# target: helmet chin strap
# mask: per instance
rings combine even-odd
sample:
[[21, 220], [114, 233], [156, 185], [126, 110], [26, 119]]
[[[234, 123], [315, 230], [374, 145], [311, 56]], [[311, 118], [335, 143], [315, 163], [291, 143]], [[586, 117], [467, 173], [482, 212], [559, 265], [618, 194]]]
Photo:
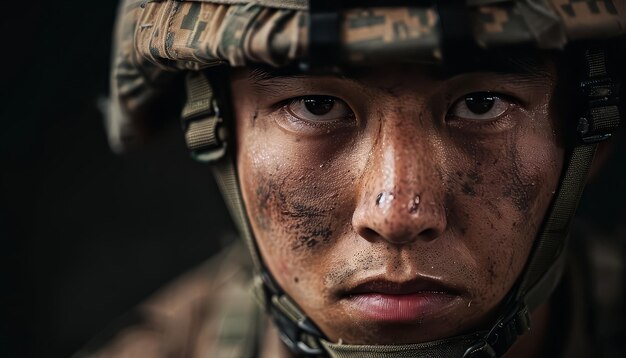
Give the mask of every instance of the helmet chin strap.
[[296, 356], [365, 357], [498, 357], [505, 353], [520, 335], [530, 329], [530, 313], [549, 298], [559, 281], [564, 267], [568, 227], [578, 204], [598, 142], [608, 138], [621, 122], [617, 99], [619, 85], [608, 76], [604, 50], [589, 49], [585, 52], [586, 74], [580, 85], [588, 106], [578, 121], [579, 143], [572, 151], [565, 165], [560, 185], [541, 229], [536, 239], [525, 269], [517, 283], [508, 295], [502, 305], [501, 313], [491, 329], [425, 343], [402, 345], [351, 345], [329, 342], [321, 331], [277, 284], [263, 263], [246, 214], [238, 181], [233, 151], [228, 148], [228, 129], [220, 115], [216, 97], [204, 72], [189, 72], [187, 78], [187, 103], [183, 111], [183, 128], [188, 145], [195, 159], [211, 164], [213, 171], [231, 214], [250, 251], [256, 274], [254, 283], [255, 293], [261, 304], [272, 317], [279, 330], [282, 341]]

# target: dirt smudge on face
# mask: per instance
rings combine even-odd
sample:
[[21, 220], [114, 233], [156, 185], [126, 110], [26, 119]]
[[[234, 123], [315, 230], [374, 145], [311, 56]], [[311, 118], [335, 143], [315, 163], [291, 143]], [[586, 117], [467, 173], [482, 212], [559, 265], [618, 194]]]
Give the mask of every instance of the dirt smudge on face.
[[258, 185], [255, 192], [257, 201], [257, 208], [255, 218], [258, 225], [260, 229], [264, 231], [268, 231], [270, 226], [270, 219], [267, 214], [269, 201], [272, 196], [272, 191], [270, 187], [263, 185]]
[[320, 217], [325, 216], [328, 210], [322, 209], [321, 208], [297, 202], [295, 202], [284, 206], [288, 206], [288, 210], [283, 210], [280, 214], [293, 218], [303, 218]]
[[[462, 192], [466, 195], [473, 196], [477, 195], [476, 187], [482, 184], [483, 180], [482, 176], [474, 169], [469, 171], [464, 177], [461, 172], [457, 172], [457, 175], [459, 175], [459, 179], [462, 180], [462, 184], [461, 188]], [[477, 165], [481, 165], [478, 162]]]
[[[280, 179], [270, 174], [266, 176], [259, 176], [256, 185], [256, 194], [257, 210], [253, 219], [258, 223], [259, 228], [271, 234], [272, 232], [284, 234], [294, 238], [291, 247], [294, 251], [307, 248], [312, 249], [317, 247], [322, 243], [328, 242], [333, 236], [332, 222], [333, 223], [332, 213], [335, 208], [322, 201], [317, 197], [310, 197], [302, 191], [300, 180], [298, 185], [291, 185], [292, 180], [286, 176]], [[289, 190], [290, 186], [299, 190]]]
[[483, 176], [475, 169], [471, 169], [467, 174], [457, 170], [454, 174], [450, 176], [449, 181], [450, 181], [458, 186], [463, 194], [474, 197], [479, 193], [477, 189], [483, 182]]
[[353, 277], [368, 271], [377, 270], [384, 266], [387, 261], [384, 256], [375, 255], [371, 252], [358, 252], [354, 254], [355, 259], [350, 261], [345, 261], [341, 264], [336, 266], [336, 270], [331, 271], [325, 276], [324, 280], [327, 287], [334, 287], [346, 285], [346, 282], [350, 282]]
[[467, 195], [472, 196], [476, 196], [476, 192], [472, 186], [467, 182], [464, 182], [462, 185], [462, 192]]
[[311, 248], [315, 247], [319, 242], [327, 242], [331, 237], [333, 233], [329, 226], [322, 228], [310, 228], [306, 230], [305, 234], [298, 236], [296, 243], [292, 245], [292, 249], [298, 249], [304, 246]]
[[[480, 206], [486, 208], [490, 215], [488, 220], [499, 220], [506, 216], [513, 215], [523, 221], [533, 215], [532, 211], [540, 191], [540, 186], [541, 178], [537, 177], [539, 171], [534, 168], [528, 167], [528, 161], [521, 150], [532, 150], [529, 145], [524, 145], [524, 134], [521, 129], [513, 129], [506, 136], [494, 139], [470, 138], [462, 136], [455, 138], [465, 153], [467, 164], [464, 168], [457, 168], [445, 174], [451, 196], [448, 200], [447, 206], [451, 208], [458, 206], [452, 202], [458, 200], [465, 201], [462, 196], [467, 196], [476, 207]], [[521, 231], [525, 225], [518, 225], [510, 228], [515, 231]], [[456, 220], [463, 218], [459, 213], [455, 213]], [[489, 163], [486, 167], [483, 163]]]
[[498, 275], [496, 269], [496, 263], [494, 259], [492, 257], [488, 257], [487, 270], [488, 277], [489, 283], [490, 285], [494, 285], [495, 282], [497, 282], [497, 277]]
[[[483, 180], [481, 175], [475, 170], [471, 170], [467, 175], [468, 179], [470, 179], [473, 184], [481, 184]], [[477, 162], [476, 165], [479, 166], [480, 166], [480, 162]]]
[[509, 183], [505, 187], [502, 194], [511, 200], [520, 213], [524, 216], [533, 215], [529, 211], [531, 205], [535, 200], [539, 193], [539, 188], [536, 184], [537, 180], [525, 173], [521, 166], [522, 160], [518, 147], [517, 138], [509, 138], [506, 153], [506, 157], [510, 159], [511, 163], [510, 167], [505, 173], [506, 181], [503, 183]]

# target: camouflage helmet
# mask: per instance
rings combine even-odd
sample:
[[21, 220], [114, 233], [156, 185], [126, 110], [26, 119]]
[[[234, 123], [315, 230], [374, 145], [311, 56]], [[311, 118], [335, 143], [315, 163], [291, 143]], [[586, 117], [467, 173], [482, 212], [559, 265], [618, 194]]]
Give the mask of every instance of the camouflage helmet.
[[[405, 7], [392, 7], [393, 1], [330, 1], [326, 8], [314, 5], [325, 1], [311, 1], [311, 10], [307, 0], [204, 0], [200, 1], [148, 0], [124, 0], [119, 12], [112, 75], [112, 89], [115, 102], [110, 123], [111, 140], [115, 148], [122, 149], [124, 143], [142, 136], [145, 123], [140, 116], [145, 104], [158, 97], [159, 89], [176, 82], [177, 72], [193, 71], [225, 63], [231, 66], [244, 66], [259, 62], [271, 66], [306, 65], [323, 60], [314, 55], [322, 52], [327, 62], [346, 64], [372, 64], [391, 61], [440, 62], [453, 57], [445, 55], [466, 42], [483, 49], [495, 49], [515, 45], [525, 45], [543, 49], [562, 49], [570, 42], [623, 36], [626, 31], [626, 1], [528, 0], [469, 0], [466, 7], [443, 12], [441, 3], [465, 4], [461, 1], [419, 1]], [[325, 16], [341, 5], [341, 17]], [[329, 48], [337, 51], [316, 51]]]
[[[276, 67], [292, 66], [305, 71], [336, 71], [348, 66], [379, 66], [389, 63], [436, 63], [453, 65], [458, 51], [506, 51], [520, 46], [544, 50], [560, 50], [577, 43], [593, 44], [596, 39], [623, 41], [626, 33], [626, 0], [465, 0], [416, 1], [346, 0], [124, 0], [119, 8], [111, 82], [111, 105], [108, 120], [110, 142], [115, 150], [122, 150], [144, 137], [151, 121], [164, 116], [163, 106], [183, 111], [183, 127], [189, 148], [197, 159], [210, 163], [234, 219], [250, 250], [256, 273], [255, 286], [257, 295], [278, 326], [284, 343], [297, 355], [351, 357], [367, 353], [387, 356], [474, 357], [493, 357], [502, 355], [529, 326], [529, 312], [550, 296], [562, 274], [568, 226], [575, 211], [598, 142], [609, 137], [620, 124], [619, 85], [607, 70], [607, 57], [603, 48], [585, 47], [581, 57], [585, 65], [579, 84], [585, 105], [584, 112], [576, 119], [578, 138], [566, 161], [560, 185], [520, 278], [506, 298], [498, 318], [491, 329], [422, 344], [383, 346], [332, 344], [290, 297], [278, 286], [264, 265], [248, 222], [240, 192], [232, 152], [228, 147], [228, 128], [219, 98], [220, 75], [208, 79], [205, 69], [260, 64]], [[185, 79], [186, 100], [178, 101]]]

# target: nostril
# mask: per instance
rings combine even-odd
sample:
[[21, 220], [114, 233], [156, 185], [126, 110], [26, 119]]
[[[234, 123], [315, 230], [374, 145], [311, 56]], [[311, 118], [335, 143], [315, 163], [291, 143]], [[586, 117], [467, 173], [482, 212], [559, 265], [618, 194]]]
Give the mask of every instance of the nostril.
[[374, 199], [369, 193], [358, 206], [353, 214], [351, 222], [354, 233], [359, 237], [370, 242], [383, 240], [393, 244], [404, 245], [416, 240], [433, 241], [443, 234], [446, 228], [446, 215], [442, 205], [429, 197], [425, 198], [423, 193], [415, 191], [405, 196], [403, 192], [379, 191]]
[[374, 241], [380, 238], [380, 234], [374, 230], [366, 227], [359, 230], [358, 229], [358, 234], [362, 237], [369, 241]]
[[437, 238], [439, 235], [438, 231], [434, 229], [430, 228], [423, 230], [420, 234], [420, 236], [424, 238], [426, 240], [431, 241]]

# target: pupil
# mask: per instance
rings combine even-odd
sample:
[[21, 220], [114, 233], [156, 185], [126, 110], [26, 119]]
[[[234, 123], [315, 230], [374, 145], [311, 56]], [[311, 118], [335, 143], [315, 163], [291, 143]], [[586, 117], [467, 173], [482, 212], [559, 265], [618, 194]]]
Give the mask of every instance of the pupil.
[[311, 113], [315, 115], [323, 115], [329, 113], [333, 107], [335, 102], [333, 98], [327, 97], [312, 97], [304, 99], [304, 103], [307, 110]]
[[495, 100], [495, 96], [484, 93], [480, 94], [476, 94], [470, 95], [465, 98], [465, 102], [468, 109], [472, 112], [476, 114], [483, 114], [487, 112], [493, 108]]

